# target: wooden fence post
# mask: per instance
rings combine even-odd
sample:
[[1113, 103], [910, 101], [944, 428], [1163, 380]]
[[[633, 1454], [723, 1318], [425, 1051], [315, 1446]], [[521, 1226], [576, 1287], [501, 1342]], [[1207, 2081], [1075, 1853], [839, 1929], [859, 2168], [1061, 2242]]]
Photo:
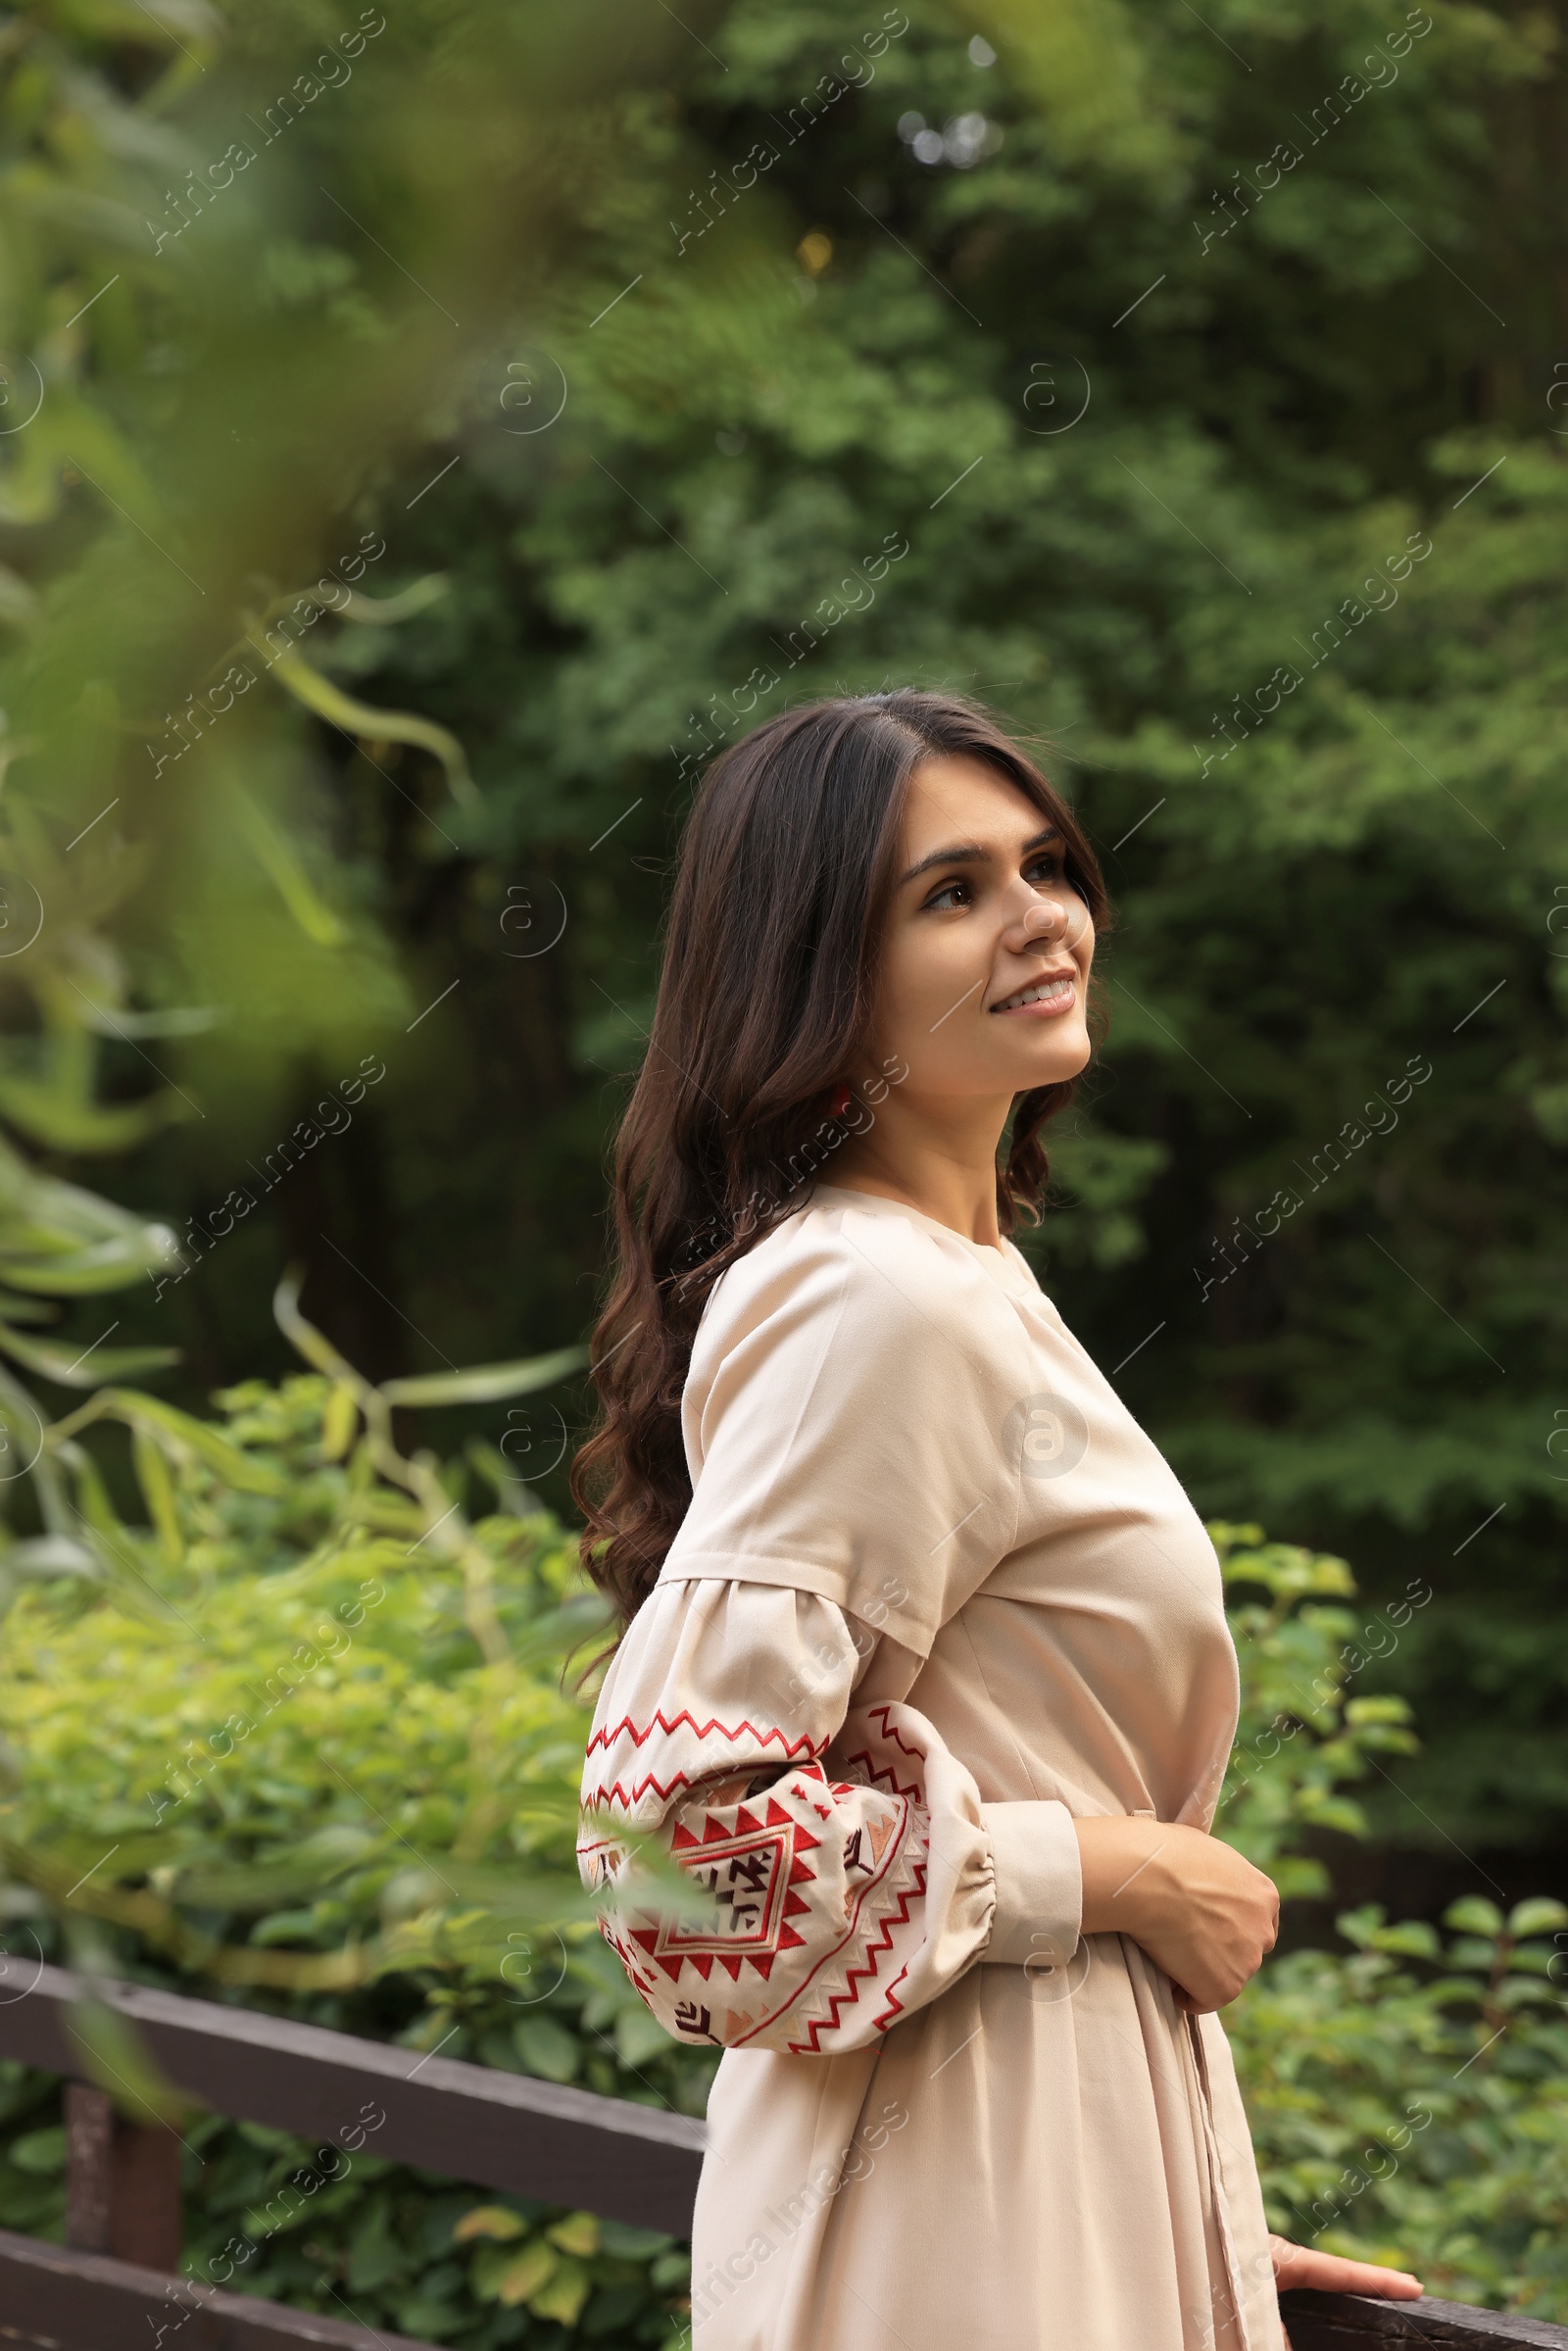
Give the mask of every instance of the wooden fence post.
[[179, 2271], [182, 2233], [178, 2137], [165, 2126], [143, 2126], [117, 2115], [112, 2098], [97, 2086], [72, 2082], [66, 2088], [67, 2176], [67, 2243], [75, 2249], [108, 2254], [122, 2261], [173, 2275]]
[[109, 2249], [114, 2116], [113, 2102], [105, 2091], [85, 2083], [69, 2082], [65, 2090], [67, 2172], [66, 2242], [72, 2248], [102, 2253]]

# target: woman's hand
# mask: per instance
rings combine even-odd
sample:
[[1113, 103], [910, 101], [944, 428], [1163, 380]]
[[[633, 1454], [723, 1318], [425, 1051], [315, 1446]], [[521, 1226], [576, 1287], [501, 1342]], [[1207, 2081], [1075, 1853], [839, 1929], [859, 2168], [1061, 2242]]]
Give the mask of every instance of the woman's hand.
[[1216, 2009], [1233, 1999], [1255, 1972], [1278, 1935], [1279, 1895], [1272, 1882], [1226, 1843], [1193, 1828], [1138, 1816], [1076, 1819], [1084, 1890], [1082, 1933], [1118, 1932], [1130, 1935], [1173, 1982], [1180, 2005], [1197, 2014]]
[[1377, 2265], [1344, 2259], [1299, 2246], [1271, 2233], [1269, 2243], [1277, 2288], [1305, 2287], [1321, 2291], [1355, 2294], [1375, 2298], [1419, 2299], [1424, 2289], [1415, 2276]]
[[[1302, 2286], [1321, 2291], [1404, 2300], [1419, 2298], [1424, 2288], [1413, 2275], [1325, 2254], [1271, 2234], [1269, 2240], [1277, 2290]], [[1285, 2334], [1286, 2351], [1290, 2351], [1290, 2337]]]

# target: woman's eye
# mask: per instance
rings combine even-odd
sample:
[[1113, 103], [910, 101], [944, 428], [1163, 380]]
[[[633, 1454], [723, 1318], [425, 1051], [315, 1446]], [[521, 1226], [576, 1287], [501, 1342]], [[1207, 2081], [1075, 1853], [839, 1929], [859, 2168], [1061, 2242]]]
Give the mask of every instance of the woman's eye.
[[1049, 856], [1036, 860], [1030, 868], [1026, 869], [1026, 878], [1038, 884], [1061, 886], [1065, 878], [1063, 864], [1059, 857]]
[[926, 910], [941, 910], [968, 902], [972, 896], [972, 885], [963, 880], [956, 880], [941, 887], [926, 903]]

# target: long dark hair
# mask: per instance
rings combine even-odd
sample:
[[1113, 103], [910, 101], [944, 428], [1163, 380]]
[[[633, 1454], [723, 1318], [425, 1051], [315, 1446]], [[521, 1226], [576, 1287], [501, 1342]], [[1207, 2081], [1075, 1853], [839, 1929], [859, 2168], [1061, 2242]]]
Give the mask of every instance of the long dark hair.
[[[848, 1130], [827, 1118], [823, 1096], [844, 1080], [865, 1045], [909, 773], [928, 756], [972, 756], [1013, 783], [1062, 833], [1066, 873], [1099, 931], [1105, 922], [1105, 894], [1096, 858], [1071, 811], [1022, 751], [974, 704], [946, 694], [900, 691], [803, 705], [766, 721], [716, 759], [705, 777], [682, 842], [650, 1046], [619, 1131], [613, 1190], [618, 1263], [592, 1344], [601, 1418], [573, 1463], [570, 1488], [587, 1520], [581, 1550], [586, 1570], [627, 1624], [647, 1596], [692, 1497], [680, 1424], [681, 1397], [702, 1304], [721, 1272], [808, 1198], [810, 1179]], [[1020, 1095], [997, 1176], [999, 1224], [1005, 1233], [1036, 1210], [1050, 1171], [1039, 1129], [1073, 1094], [1070, 1081]]]

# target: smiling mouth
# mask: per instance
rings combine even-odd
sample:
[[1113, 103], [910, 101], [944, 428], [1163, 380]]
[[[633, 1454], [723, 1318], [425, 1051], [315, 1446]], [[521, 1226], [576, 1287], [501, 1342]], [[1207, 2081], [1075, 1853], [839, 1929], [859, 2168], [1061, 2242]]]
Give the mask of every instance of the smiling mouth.
[[1020, 1010], [1038, 1004], [1054, 1005], [1066, 1002], [1074, 993], [1074, 976], [1068, 973], [1050, 976], [1030, 985], [989, 1007], [991, 1013], [1003, 1013]]

